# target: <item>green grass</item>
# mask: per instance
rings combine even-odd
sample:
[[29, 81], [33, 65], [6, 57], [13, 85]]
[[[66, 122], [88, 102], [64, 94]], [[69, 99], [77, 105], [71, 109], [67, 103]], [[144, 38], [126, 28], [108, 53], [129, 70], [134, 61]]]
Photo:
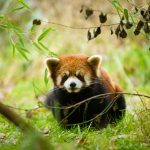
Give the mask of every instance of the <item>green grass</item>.
[[[144, 139], [145, 137], [141, 131], [139, 124], [139, 121], [135, 120], [132, 115], [127, 113], [126, 116], [123, 121], [119, 122], [116, 126], [110, 125], [106, 128], [102, 130], [97, 130], [85, 128], [80, 130], [78, 126], [74, 128], [69, 130], [65, 130], [59, 127], [52, 116], [47, 112], [38, 112], [40, 113], [34, 115], [32, 119], [28, 119], [29, 122], [39, 130], [41, 131], [41, 134], [43, 134], [42, 132], [44, 128], [49, 128], [49, 133], [46, 137], [56, 148], [61, 146], [62, 149], [71, 149], [69, 148], [75, 149], [79, 148], [80, 149], [111, 149], [109, 148], [118, 149], [145, 149], [145, 150], [149, 148], [149, 142]], [[16, 139], [16, 147], [20, 147], [20, 145], [24, 144], [24, 141], [20, 141], [21, 138], [22, 140], [22, 135], [18, 129], [4, 119], [0, 120], [5, 123], [1, 125], [1, 129], [0, 131], [7, 134], [7, 137], [1, 142], [3, 143], [0, 148], [0, 150], [4, 146], [9, 149], [9, 147], [15, 148], [15, 145], [13, 140]], [[144, 121], [143, 124], [144, 126]], [[148, 128], [148, 123], [147, 126]]]

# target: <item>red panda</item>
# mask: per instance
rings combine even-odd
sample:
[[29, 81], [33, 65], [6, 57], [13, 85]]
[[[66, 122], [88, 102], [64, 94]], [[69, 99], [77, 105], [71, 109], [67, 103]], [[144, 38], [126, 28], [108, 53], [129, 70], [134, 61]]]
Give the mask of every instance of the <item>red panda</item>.
[[[126, 107], [125, 99], [123, 94], [118, 94], [115, 92], [122, 92], [122, 89], [115, 83], [111, 79], [108, 73], [101, 67], [102, 57], [99, 55], [94, 55], [90, 57], [85, 55], [77, 54], [70, 55], [64, 55], [57, 58], [46, 58], [46, 64], [49, 71], [54, 84], [54, 89], [47, 94], [45, 102], [46, 102], [46, 106], [51, 108], [52, 112], [58, 123], [64, 127], [71, 127], [76, 124], [81, 125], [92, 125], [93, 127], [100, 128], [106, 126], [107, 124], [115, 122], [117, 120], [119, 120], [124, 116]], [[112, 93], [114, 94], [106, 95], [108, 93]], [[104, 94], [104, 96], [101, 95]]]

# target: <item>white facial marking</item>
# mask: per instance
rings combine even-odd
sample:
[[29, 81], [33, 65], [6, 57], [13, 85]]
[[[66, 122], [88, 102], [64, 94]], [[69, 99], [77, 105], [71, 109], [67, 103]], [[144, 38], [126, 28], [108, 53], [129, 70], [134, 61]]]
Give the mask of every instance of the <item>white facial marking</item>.
[[80, 73], [80, 71], [76, 71], [76, 75], [79, 75]]
[[69, 76], [69, 71], [66, 71], [62, 74]]
[[64, 86], [66, 90], [70, 93], [75, 92], [75, 93], [80, 91], [83, 85], [83, 83], [76, 77], [70, 77], [64, 82]]
[[62, 79], [60, 75], [59, 75], [56, 80], [56, 84], [59, 85], [60, 85]]
[[[60, 85], [62, 80], [62, 76], [61, 75], [57, 75], [59, 76], [56, 78], [56, 85], [60, 86], [62, 85]], [[64, 76], [65, 75], [69, 76], [69, 71], [64, 72]]]
[[86, 83], [86, 86], [89, 86], [91, 84], [91, 80], [89, 75], [85, 75], [84, 79]]

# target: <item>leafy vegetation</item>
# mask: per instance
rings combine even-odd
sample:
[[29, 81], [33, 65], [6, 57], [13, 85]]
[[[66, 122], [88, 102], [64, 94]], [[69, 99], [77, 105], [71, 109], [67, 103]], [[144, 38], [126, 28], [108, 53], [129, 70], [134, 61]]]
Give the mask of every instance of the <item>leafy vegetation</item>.
[[[128, 3], [132, 6], [132, 10], [129, 10], [121, 5], [121, 3], [117, 0], [112, 0], [112, 4], [116, 10], [117, 11], [117, 15], [120, 17], [119, 22], [117, 22], [110, 24], [103, 24], [107, 22], [107, 15], [113, 15], [109, 13], [108, 14], [103, 12], [103, 10], [95, 10], [91, 8], [87, 8], [86, 6], [82, 5], [81, 8], [80, 13], [85, 13], [85, 19], [87, 19], [91, 16], [94, 15], [94, 11], [99, 11], [99, 13], [100, 13], [98, 17], [99, 19], [100, 25], [96, 27], [91, 27], [94, 28], [92, 32], [89, 31], [91, 30], [88, 30], [87, 35], [88, 40], [91, 40], [95, 38], [99, 35], [101, 34], [101, 28], [104, 26], [108, 26], [110, 27], [111, 35], [114, 34], [118, 37], [116, 38], [125, 38], [128, 36], [127, 31], [127, 30], [132, 29], [131, 31], [133, 32], [135, 36], [139, 35], [140, 34], [144, 34], [148, 41], [150, 40], [149, 34], [150, 32], [149, 21], [150, 23], [150, 4], [147, 6], [141, 8], [138, 6], [129, 2], [128, 0]], [[113, 30], [113, 26], [115, 25], [114, 29]], [[142, 30], [143, 28], [143, 32]], [[92, 33], [93, 31], [93, 35]]]
[[[69, 130], [62, 129], [53, 117], [49, 110], [45, 109], [42, 104], [43, 96], [52, 88], [52, 84], [49, 80], [47, 70], [45, 69], [44, 60], [46, 56], [58, 56], [55, 54], [78, 53], [85, 53], [91, 55], [95, 53], [101, 53], [104, 59], [102, 64], [111, 75], [114, 80], [119, 82], [124, 88], [126, 92], [142, 93], [148, 95], [150, 90], [150, 72], [149, 68], [150, 64], [150, 54], [148, 50], [149, 45], [145, 44], [146, 42], [143, 37], [135, 37], [131, 36], [123, 42], [112, 37], [108, 37], [103, 31], [103, 34], [98, 26], [95, 31], [96, 39], [88, 43], [83, 38], [85, 33], [75, 32], [69, 30], [65, 31], [58, 28], [54, 27], [49, 24], [43, 25], [39, 25], [38, 19], [35, 21], [31, 14], [35, 11], [32, 7], [23, 0], [18, 0], [17, 2], [5, 1], [0, 6], [5, 6], [6, 10], [2, 9], [0, 16], [0, 38], [3, 39], [0, 56], [0, 101], [7, 105], [11, 106], [11, 109], [19, 114], [23, 118], [40, 132], [54, 149], [108, 149], [131, 149], [135, 150], [140, 149], [148, 150], [150, 146], [150, 99], [136, 96], [126, 96], [128, 108], [124, 119], [115, 125], [110, 125], [101, 130], [96, 130], [89, 127], [82, 129], [78, 125]], [[12, 149], [36, 149], [37, 136], [32, 133], [28, 132], [25, 134], [18, 128], [1, 115], [0, 116], [0, 149], [7, 150]], [[115, 4], [115, 8], [119, 11], [123, 13], [126, 20], [129, 18], [129, 11], [126, 9], [122, 9], [120, 5]], [[91, 9], [86, 12], [90, 20], [93, 14]], [[56, 47], [61, 49], [58, 51], [51, 51]], [[99, 32], [101, 34], [98, 38]]]

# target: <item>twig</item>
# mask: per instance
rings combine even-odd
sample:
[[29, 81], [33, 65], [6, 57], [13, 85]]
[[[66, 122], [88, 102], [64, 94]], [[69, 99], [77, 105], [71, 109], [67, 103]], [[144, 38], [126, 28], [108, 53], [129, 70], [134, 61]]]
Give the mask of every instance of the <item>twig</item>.
[[150, 109], [148, 108], [143, 110], [142, 110], [138, 112], [136, 112], [136, 114], [137, 116], [142, 113], [144, 112], [148, 112], [148, 110], [150, 114]]
[[101, 27], [106, 26], [114, 26], [119, 24], [119, 23], [105, 24], [101, 24], [97, 26], [87, 27], [78, 27], [66, 25], [59, 23], [48, 21], [46, 21], [42, 20], [41, 22], [43, 22], [56, 25], [61, 26], [66, 28], [75, 29], [82, 29], [80, 30], [85, 29], [87, 29], [98, 28], [96, 27], [103, 26]]
[[49, 108], [54, 108], [65, 109], [69, 109], [73, 107], [75, 107], [89, 101], [95, 98], [101, 98], [116, 94], [124, 94], [128, 95], [137, 96], [145, 97], [150, 99], [150, 96], [142, 94], [135, 93], [123, 92], [115, 92], [113, 93], [109, 93], [101, 94], [88, 98], [84, 100], [82, 100], [79, 102], [72, 105], [66, 106], [57, 107], [53, 107], [49, 106]]
[[[116, 94], [122, 94], [134, 96], [144, 97], [150, 99], [150, 96], [148, 95], [141, 94], [137, 93], [121, 92], [116, 92], [112, 93], [109, 93], [101, 94], [88, 98], [89, 99], [82, 100], [79, 102], [72, 105], [66, 106], [57, 107], [47, 106], [49, 108], [65, 109], [69, 109], [75, 107], [91, 100], [95, 98], [101, 98]], [[12, 108], [10, 109], [14, 109], [24, 111], [33, 111], [40, 108], [45, 108], [45, 106], [42, 106], [38, 107], [40, 106], [30, 109], [26, 109], [15, 107], [8, 105], [5, 106]]]
[[30, 109], [26, 109], [15, 107], [8, 105], [4, 105], [12, 109], [14, 109], [22, 111], [33, 111], [37, 109], [41, 108], [43, 107], [38, 107], [40, 106]]
[[[106, 113], [113, 105], [117, 99], [118, 97], [118, 95], [114, 97], [114, 98], [109, 104], [102, 112], [98, 114], [94, 117], [93, 118], [83, 122], [79, 123], [76, 124], [81, 125], [92, 121]], [[73, 125], [77, 125], [75, 124], [67, 124], [67, 126]]]

